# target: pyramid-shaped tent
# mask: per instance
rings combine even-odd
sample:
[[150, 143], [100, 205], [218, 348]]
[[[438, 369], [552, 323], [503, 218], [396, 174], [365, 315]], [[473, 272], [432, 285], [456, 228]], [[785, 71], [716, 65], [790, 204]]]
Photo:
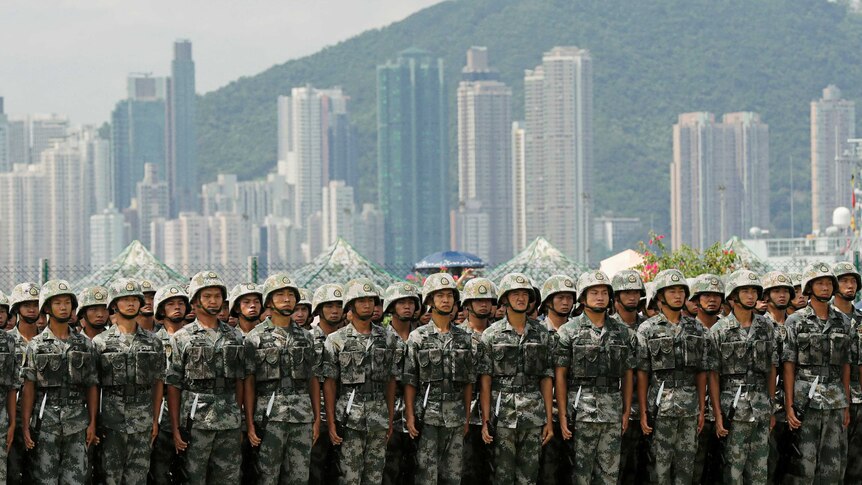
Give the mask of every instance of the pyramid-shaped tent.
[[732, 251], [739, 257], [743, 267], [762, 274], [773, 269], [768, 263], [762, 260], [738, 237], [734, 236], [725, 243], [724, 249]]
[[542, 237], [538, 237], [520, 253], [510, 260], [494, 268], [487, 276], [493, 281], [498, 282], [508, 273], [517, 272], [525, 274], [533, 279], [539, 286], [549, 277], [555, 274], [561, 274], [576, 278], [587, 269], [568, 257]]
[[128, 246], [115, 258], [109, 263], [92, 274], [76, 282], [74, 286], [77, 292], [86, 287], [98, 285], [106, 286], [113, 280], [120, 278], [131, 278], [137, 280], [148, 279], [157, 287], [172, 283], [184, 284], [188, 282], [188, 278], [170, 268], [153, 255], [141, 242], [135, 240]]
[[338, 238], [336, 242], [313, 260], [293, 273], [294, 279], [299, 282], [300, 286], [313, 290], [322, 285], [328, 283], [346, 284], [349, 280], [362, 277], [371, 279], [382, 289], [399, 280], [360, 254], [344, 239]]

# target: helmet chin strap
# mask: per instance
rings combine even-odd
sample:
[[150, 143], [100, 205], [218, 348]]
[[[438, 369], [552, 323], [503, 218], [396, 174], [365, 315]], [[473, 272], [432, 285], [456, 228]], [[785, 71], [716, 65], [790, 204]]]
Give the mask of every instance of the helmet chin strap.
[[174, 324], [178, 324], [185, 321], [185, 316], [181, 316], [179, 317], [167, 317], [167, 320]]
[[812, 295], [814, 298], [820, 302], [825, 303], [830, 301], [832, 297], [831, 296], [827, 297], [821, 297], [816, 295]]
[[607, 312], [607, 306], [603, 307], [591, 306], [587, 306], [592, 312], [599, 313], [604, 313], [606, 310]]
[[684, 307], [684, 304], [679, 306], [674, 306], [669, 303], [665, 301], [666, 302], [662, 302], [662, 305], [666, 306], [672, 311], [677, 312], [681, 311]]
[[846, 301], [853, 301], [855, 298], [855, 294], [851, 296], [848, 296], [842, 293], [839, 292], [835, 295], [845, 300]]
[[741, 302], [738, 302], [738, 303], [744, 310], [749, 311], [754, 310], [756, 307], [756, 303], [753, 305], [748, 305]]
[[721, 308], [719, 307], [718, 309], [714, 310], [707, 310], [707, 309], [700, 306], [698, 306], [699, 310], [709, 316], [715, 316], [721, 313]]
[[22, 315], [20, 315], [22, 320], [26, 323], [31, 325], [36, 323], [39, 319], [39, 317], [29, 317]]

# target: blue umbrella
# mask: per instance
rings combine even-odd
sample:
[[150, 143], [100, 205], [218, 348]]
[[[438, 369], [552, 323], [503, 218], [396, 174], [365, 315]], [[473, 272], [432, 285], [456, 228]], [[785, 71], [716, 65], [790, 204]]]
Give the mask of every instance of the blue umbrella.
[[425, 257], [414, 265], [414, 270], [421, 270], [438, 269], [443, 267], [448, 268], [483, 268], [487, 265], [481, 258], [471, 253], [456, 251], [445, 251], [431, 254]]

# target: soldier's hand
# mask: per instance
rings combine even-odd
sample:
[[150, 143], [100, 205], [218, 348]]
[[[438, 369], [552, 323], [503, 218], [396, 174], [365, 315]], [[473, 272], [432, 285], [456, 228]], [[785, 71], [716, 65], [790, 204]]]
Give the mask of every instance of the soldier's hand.
[[649, 435], [653, 432], [653, 428], [649, 426], [648, 422], [648, 418], [646, 414], [647, 413], [642, 413], [640, 422], [642, 433], [645, 435]]
[[553, 424], [550, 422], [544, 425], [543, 429], [543, 433], [542, 446], [545, 446], [552, 439], [554, 434], [553, 431]]
[[23, 441], [27, 450], [31, 450], [36, 446], [35, 442], [31, 439], [29, 426], [23, 426]]
[[154, 444], [159, 432], [159, 427], [158, 422], [156, 419], [153, 423], [151, 433], [150, 447], [151, 449], [154, 445]]
[[313, 440], [312, 444], [315, 444], [319, 438], [320, 434], [320, 430], [321, 420], [318, 414], [318, 417], [314, 420], [312, 428], [312, 434]]
[[482, 439], [486, 444], [490, 444], [492, 443], [494, 438], [490, 435], [487, 425], [487, 423], [486, 423], [482, 425]]
[[188, 448], [188, 443], [182, 439], [181, 433], [178, 429], [173, 432], [173, 438], [176, 452], [179, 453], [183, 452]]
[[776, 419], [774, 415], [774, 414], [770, 416], [770, 430], [771, 432], [774, 428], [776, 424]]
[[468, 420], [467, 422], [465, 422], [463, 433], [463, 437], [466, 437], [469, 433], [470, 429], [470, 425]]
[[91, 423], [86, 430], [86, 444], [87, 448], [100, 442], [99, 438], [96, 432], [96, 427], [95, 423]]
[[333, 422], [328, 424], [328, 431], [331, 443], [334, 445], [340, 445], [344, 439], [338, 435], [336, 429], [335, 423]]
[[844, 417], [842, 426], [845, 428], [849, 427], [850, 421], [850, 416], [849, 407], [845, 408], [844, 409]]
[[419, 435], [419, 431], [415, 428], [415, 419], [413, 415], [408, 415], [406, 419], [406, 426], [409, 434], [412, 439], [416, 439]]
[[698, 415], [698, 419], [697, 432], [698, 436], [701, 433], [704, 427], [705, 423], [705, 416], [703, 411], [700, 411]]
[[722, 438], [726, 437], [730, 432], [724, 428], [723, 423], [723, 419], [719, 413], [715, 420], [715, 433], [718, 438]]
[[389, 441], [394, 431], [394, 426], [392, 422], [390, 420], [389, 426], [387, 432], [386, 438], [386, 442], [389, 443]]
[[799, 428], [802, 424], [800, 420], [798, 419], [792, 406], [786, 406], [786, 417], [788, 426], [791, 430], [795, 430]]
[[253, 423], [248, 423], [247, 428], [247, 435], [250, 443], [252, 447], [259, 447], [262, 440], [256, 435], [256, 431]]
[[560, 420], [561, 436], [563, 440], [569, 440], [573, 437], [573, 433], [569, 429], [567, 417], [562, 415], [564, 413], [561, 413]]
[[15, 426], [14, 419], [7, 430], [6, 447], [7, 454], [11, 448], [12, 443], [14, 438], [15, 430]]
[[630, 412], [625, 412], [624, 414], [623, 412], [622, 420], [621, 435], [625, 434], [629, 426]]

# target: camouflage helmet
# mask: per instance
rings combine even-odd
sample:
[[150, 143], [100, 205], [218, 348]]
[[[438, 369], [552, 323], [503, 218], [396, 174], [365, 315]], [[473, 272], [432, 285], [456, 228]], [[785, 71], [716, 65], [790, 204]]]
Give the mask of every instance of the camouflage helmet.
[[108, 301], [108, 289], [102, 286], [85, 287], [78, 295], [78, 301], [79, 305], [77, 311], [79, 317], [88, 307], [95, 306], [103, 306], [107, 307]]
[[836, 279], [840, 279], [841, 277], [849, 275], [854, 277], [856, 281], [857, 287], [857, 294], [862, 288], [862, 277], [851, 262], [840, 262], [833, 265], [832, 269]]
[[757, 274], [752, 271], [745, 269], [739, 269], [730, 274], [725, 285], [725, 299], [727, 299], [738, 289], [746, 287], [754, 287], [758, 292], [758, 300], [762, 299], [763, 293], [763, 286], [761, 281]]
[[158, 289], [154, 297], [153, 308], [156, 319], [164, 319], [164, 313], [161, 308], [165, 302], [173, 298], [182, 298], [186, 305], [186, 313], [188, 313], [190, 309], [190, 303], [188, 295], [186, 291], [182, 285], [172, 284], [168, 284]]
[[415, 301], [417, 310], [421, 304], [420, 298], [417, 294], [417, 287], [411, 283], [395, 283], [386, 288], [383, 295], [383, 313], [389, 313], [395, 302], [399, 300], [409, 298]]
[[653, 282], [645, 283], [645, 287], [646, 293], [644, 307], [649, 308], [652, 304], [656, 302], [656, 298], [655, 283]]
[[709, 293], [715, 293], [721, 295], [722, 299], [725, 297], [725, 285], [721, 278], [716, 275], [708, 273], [704, 273], [696, 277], [691, 287], [691, 295], [689, 299], [691, 300], [695, 299], [702, 294]]
[[792, 273], [788, 276], [790, 276], [792, 283], [792, 284], [794, 288], [799, 287], [801, 290], [802, 284], [802, 279], [803, 281], [802, 273]]
[[138, 298], [143, 307], [144, 301], [144, 295], [139, 284], [134, 279], [121, 278], [111, 282], [108, 287], [108, 307], [110, 310], [117, 299], [128, 296], [133, 296]]
[[540, 300], [541, 304], [545, 304], [549, 298], [556, 294], [568, 292], [572, 294], [573, 298], [577, 299], [577, 287], [573, 279], [565, 275], [552, 275], [543, 283], [540, 293]]
[[212, 271], [203, 271], [194, 275], [191, 280], [187, 290], [190, 301], [194, 300], [199, 292], [204, 289], [212, 287], [219, 288], [222, 292], [223, 299], [227, 300], [228, 296], [228, 291], [226, 286], [218, 274]]
[[503, 277], [498, 288], [498, 304], [501, 304], [505, 298], [506, 294], [514, 290], [527, 290], [530, 294], [530, 302], [534, 301], [536, 297], [531, 280], [525, 275], [521, 273], [509, 273]]
[[317, 314], [323, 304], [330, 302], [337, 302], [343, 306], [344, 291], [341, 285], [330, 283], [321, 285], [313, 294], [311, 315]]
[[284, 273], [278, 273], [270, 276], [263, 282], [262, 301], [263, 307], [266, 308], [270, 297], [274, 292], [284, 289], [290, 289], [295, 295], [297, 302], [299, 301], [301, 297], [298, 286], [294, 280], [288, 275]]
[[422, 303], [427, 305], [430, 296], [435, 292], [447, 289], [452, 290], [454, 298], [457, 304], [460, 297], [460, 293], [457, 287], [455, 280], [451, 274], [443, 272], [430, 275], [426, 278], [422, 288]]
[[690, 290], [686, 279], [681, 271], [677, 269], [666, 269], [659, 272], [654, 279], [653, 282], [655, 286], [655, 293], [656, 297], [665, 289], [676, 286], [682, 286], [685, 290], [685, 299], [688, 300], [690, 292]]
[[380, 298], [379, 292], [375, 284], [369, 278], [358, 278], [349, 281], [346, 286], [345, 296], [343, 306], [345, 310], [354, 300], [362, 298], [369, 297], [379, 300]]
[[310, 311], [312, 304], [313, 295], [311, 291], [305, 288], [299, 288], [300, 297], [298, 300], [296, 305], [304, 305], [308, 306]]
[[495, 284], [490, 279], [479, 277], [470, 279], [464, 286], [462, 291], [461, 298], [462, 305], [472, 300], [477, 300], [488, 299], [493, 300], [495, 305], [497, 302], [497, 289]]
[[578, 290], [577, 298], [580, 302], [586, 295], [586, 290], [593, 287], [602, 286], [606, 286], [608, 290], [610, 302], [613, 300], [613, 287], [610, 279], [603, 271], [588, 271], [581, 274], [578, 280], [577, 286]]
[[237, 305], [241, 297], [248, 295], [257, 295], [262, 301], [262, 291], [260, 286], [254, 283], [243, 283], [234, 286], [229, 294], [228, 305], [230, 315], [237, 316], [234, 312], [239, 312]]
[[801, 286], [803, 295], [810, 295], [810, 285], [814, 280], [826, 277], [831, 279], [833, 283], [833, 293], [836, 291], [838, 286], [836, 277], [831, 268], [824, 262], [810, 264], [803, 269]]
[[634, 270], [622, 270], [615, 274], [612, 279], [612, 287], [614, 292], [617, 293], [623, 291], [639, 291], [642, 298], [646, 296], [646, 289], [640, 274]]
[[142, 293], [146, 294], [150, 293], [155, 294], [157, 290], [153, 282], [147, 279], [143, 279], [139, 282], [142, 292]]
[[71, 297], [73, 307], [77, 307], [77, 297], [72, 290], [70, 284], [65, 280], [48, 280], [42, 287], [39, 293], [39, 305], [40, 311], [44, 311], [46, 305], [52, 297], [67, 295]]
[[7, 311], [8, 312], [10, 304], [9, 303], [9, 299], [6, 294], [1, 291], [0, 292], [0, 307], [1, 307], [5, 306]]
[[27, 302], [39, 302], [40, 288], [37, 284], [30, 282], [25, 282], [15, 286], [9, 296], [10, 314], [15, 314], [17, 307], [21, 304]]
[[771, 271], [762, 276], [761, 281], [765, 295], [770, 290], [776, 288], [787, 288], [789, 291], [791, 300], [795, 298], [795, 289], [791, 277], [786, 273], [779, 271]]

